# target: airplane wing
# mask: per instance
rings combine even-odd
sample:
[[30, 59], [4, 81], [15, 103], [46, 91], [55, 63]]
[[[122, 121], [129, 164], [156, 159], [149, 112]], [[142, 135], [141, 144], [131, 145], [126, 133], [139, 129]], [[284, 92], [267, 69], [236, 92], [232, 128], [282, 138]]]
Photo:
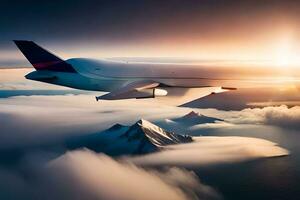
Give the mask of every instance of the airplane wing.
[[174, 105], [179, 106], [187, 103], [204, 97], [210, 95], [218, 93], [226, 92], [231, 90], [235, 90], [235, 88], [213, 87], [201, 87], [197, 88], [177, 87], [166, 86], [154, 81], [135, 81], [137, 82], [132, 82], [123, 87], [111, 92], [101, 96], [96, 97], [97, 101], [102, 99], [105, 100], [115, 100], [139, 98], [156, 98], [160, 102], [170, 105]]
[[225, 92], [232, 90], [235, 90], [235, 88], [214, 87], [208, 87], [190, 88], [171, 87], [167, 88], [166, 87], [168, 94], [164, 97], [157, 97], [158, 101], [164, 104], [172, 105], [177, 106], [184, 106], [184, 104], [186, 104], [195, 100], [200, 99], [207, 96]]
[[133, 98], [153, 98], [155, 97], [156, 89], [159, 85], [160, 83], [155, 82], [151, 81], [137, 81], [135, 82], [129, 83], [129, 84], [116, 90], [104, 95], [97, 97], [96, 98], [97, 101], [101, 99], [108, 100], [130, 99]]

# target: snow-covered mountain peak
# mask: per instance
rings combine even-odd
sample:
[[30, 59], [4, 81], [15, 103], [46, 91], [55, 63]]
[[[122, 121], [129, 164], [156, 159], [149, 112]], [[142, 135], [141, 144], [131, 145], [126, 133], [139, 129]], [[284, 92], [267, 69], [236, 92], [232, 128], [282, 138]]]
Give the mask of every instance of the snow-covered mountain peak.
[[146, 129], [156, 132], [158, 134], [165, 135], [165, 130], [164, 130], [158, 126], [146, 120], [142, 119], [137, 122], [137, 123], [142, 129]]
[[142, 119], [138, 121], [137, 124], [139, 124], [144, 136], [146, 136], [149, 141], [154, 145], [158, 147], [162, 147], [167, 145], [185, 143], [194, 141], [192, 139], [192, 137], [183, 135], [176, 134], [172, 132], [169, 132], [150, 122], [146, 120]]
[[89, 135], [79, 138], [75, 141], [69, 141], [68, 143], [71, 148], [79, 148], [83, 146], [90, 149], [107, 153], [111, 155], [138, 154], [153, 152], [164, 148], [164, 146], [185, 143], [192, 142], [193, 140], [191, 136], [182, 135], [176, 134], [172, 132], [167, 131], [152, 123], [146, 120], [142, 119], [130, 126], [126, 126], [117, 124], [102, 132]]
[[140, 126], [147, 127], [152, 127], [156, 126], [157, 127], [156, 125], [144, 119], [141, 119], [135, 123], [139, 124]]

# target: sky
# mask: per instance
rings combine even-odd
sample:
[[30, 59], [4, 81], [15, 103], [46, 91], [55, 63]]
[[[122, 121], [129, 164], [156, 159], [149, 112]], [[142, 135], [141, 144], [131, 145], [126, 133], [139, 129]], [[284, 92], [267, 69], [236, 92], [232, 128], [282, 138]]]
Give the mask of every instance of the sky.
[[122, 0], [110, 1], [106, 0], [96, 1], [36, 1], [32, 0], [26, 1], [5, 0], [0, 2], [0, 61], [1, 65], [29, 65], [17, 50], [11, 40], [16, 39], [33, 40], [53, 51], [64, 58], [79, 57], [194, 57], [202, 59], [251, 60], [269, 60], [281, 64], [293, 64], [298, 63], [297, 55], [299, 51], [299, 14], [300, 6], [298, 1], [264, 0], [247, 0], [243, 1], [233, 0], [172, 0], [160, 1], [134, 0], [128, 1]]

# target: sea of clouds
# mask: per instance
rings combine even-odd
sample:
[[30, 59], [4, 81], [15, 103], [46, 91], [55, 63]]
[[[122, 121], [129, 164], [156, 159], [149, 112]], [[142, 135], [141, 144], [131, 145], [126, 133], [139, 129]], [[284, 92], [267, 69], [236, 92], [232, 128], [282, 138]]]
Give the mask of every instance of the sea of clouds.
[[[174, 146], [170, 146], [164, 151], [146, 155], [136, 156], [125, 155], [120, 157], [110, 157], [104, 154], [85, 149], [81, 149], [74, 151], [61, 151], [66, 153], [59, 154], [55, 151], [45, 150], [39, 147], [55, 144], [69, 137], [99, 132], [108, 128], [117, 122], [130, 125], [142, 118], [155, 122], [162, 123], [167, 119], [172, 119], [183, 116], [193, 109], [187, 108], [176, 108], [166, 105], [156, 104], [148, 100], [142, 101], [105, 101], [96, 103], [91, 95], [65, 95], [61, 96], [23, 96], [0, 99], [0, 118], [1, 122], [0, 151], [14, 155], [14, 149], [20, 149], [23, 153], [17, 161], [6, 163], [2, 162], [0, 169], [0, 196], [6, 199], [34, 199], [38, 198], [49, 199], [153, 199], [221, 199], [222, 195], [218, 191], [202, 182], [189, 168], [220, 164], [228, 164], [261, 158], [287, 155], [288, 151], [280, 147], [275, 143], [263, 139], [242, 137], [196, 137], [194, 143]], [[196, 110], [214, 117], [223, 117], [224, 122], [209, 123], [203, 124], [216, 129], [222, 128], [218, 123], [234, 126], [243, 124], [272, 124], [278, 126], [288, 126], [280, 120], [287, 120], [287, 116], [292, 119], [289, 126], [296, 128], [300, 118], [297, 114], [299, 107], [289, 108], [283, 106], [266, 108], [227, 112], [215, 110]], [[201, 130], [201, 125], [195, 125], [194, 129]], [[271, 119], [270, 112], [277, 113]], [[171, 126], [167, 122], [164, 127]], [[294, 114], [289, 114], [289, 109]]]
[[[72, 92], [66, 92], [66, 95], [40, 95], [18, 96], [0, 99], [0, 199], [125, 199], [222, 199], [222, 194], [202, 181], [193, 171], [193, 167], [199, 167], [222, 164], [229, 164], [263, 158], [288, 155], [288, 150], [281, 147], [275, 143], [264, 139], [244, 137], [199, 136], [209, 134], [211, 130], [217, 132], [224, 129], [240, 131], [249, 126], [269, 126], [287, 129], [299, 130], [300, 118], [300, 107], [290, 107], [285, 106], [245, 109], [238, 111], [225, 111], [214, 109], [196, 109], [168, 106], [149, 100], [102, 101], [96, 102], [93, 95], [72, 95]], [[120, 157], [111, 157], [102, 153], [97, 153], [87, 149], [70, 150], [63, 146], [55, 146], [65, 139], [93, 133], [99, 133], [117, 123], [131, 125], [142, 118], [157, 124], [168, 130], [175, 130], [179, 134], [193, 133], [195, 143], [170, 146], [160, 152], [140, 156], [124, 155]], [[24, 90], [41, 89], [54, 90], [63, 88], [25, 81], [23, 75], [32, 69], [21, 69], [19, 70], [1, 70], [0, 79], [0, 89], [5, 90]], [[173, 120], [188, 113], [193, 110], [209, 117], [219, 118], [224, 121], [205, 122], [187, 127]]]

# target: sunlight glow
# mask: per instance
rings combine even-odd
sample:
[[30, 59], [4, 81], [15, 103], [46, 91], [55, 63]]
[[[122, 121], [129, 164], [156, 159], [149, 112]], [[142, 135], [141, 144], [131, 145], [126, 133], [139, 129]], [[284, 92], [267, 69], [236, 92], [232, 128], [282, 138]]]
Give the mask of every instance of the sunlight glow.
[[295, 47], [296, 42], [295, 41], [291, 32], [289, 32], [284, 34], [283, 34], [279, 40], [275, 45], [274, 49], [273, 63], [277, 66], [285, 67], [299, 65], [300, 63], [299, 56], [297, 56], [297, 50]]

